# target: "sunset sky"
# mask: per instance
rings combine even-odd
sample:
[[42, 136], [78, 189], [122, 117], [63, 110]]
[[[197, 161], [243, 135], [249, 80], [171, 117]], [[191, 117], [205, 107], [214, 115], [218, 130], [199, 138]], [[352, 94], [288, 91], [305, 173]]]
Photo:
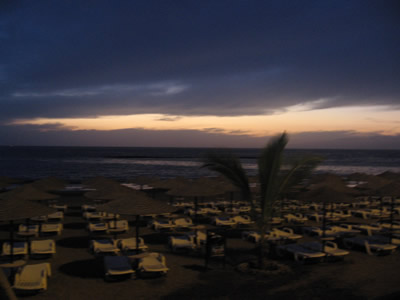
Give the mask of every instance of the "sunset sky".
[[289, 148], [337, 148], [400, 149], [400, 3], [392, 0], [361, 1], [253, 1], [249, 0], [209, 1], [134, 1], [78, 1], [0, 1], [0, 145], [215, 147], [261, 147], [273, 136], [286, 130], [290, 136]]

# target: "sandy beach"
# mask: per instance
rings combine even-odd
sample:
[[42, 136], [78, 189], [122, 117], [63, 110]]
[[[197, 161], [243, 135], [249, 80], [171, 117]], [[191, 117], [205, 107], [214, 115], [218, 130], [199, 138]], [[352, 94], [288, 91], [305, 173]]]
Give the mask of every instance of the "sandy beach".
[[[241, 239], [241, 233], [244, 229], [230, 229], [226, 230], [227, 240], [227, 254], [225, 268], [221, 260], [211, 260], [208, 269], [204, 269], [204, 256], [196, 254], [175, 254], [167, 247], [168, 237], [171, 233], [158, 233], [141, 223], [140, 233], [151, 252], [158, 252], [165, 255], [169, 271], [167, 275], [159, 278], [135, 278], [114, 282], [105, 282], [102, 259], [96, 258], [89, 251], [90, 238], [86, 229], [87, 223], [82, 217], [81, 205], [93, 201], [83, 195], [62, 195], [57, 199], [58, 203], [65, 203], [69, 206], [62, 223], [64, 228], [61, 235], [52, 237], [56, 242], [57, 253], [52, 257], [44, 260], [29, 259], [28, 264], [39, 263], [43, 261], [50, 262], [52, 274], [48, 282], [48, 290], [28, 297], [32, 299], [198, 299], [335, 299], [341, 298], [362, 299], [397, 299], [400, 295], [400, 289], [398, 273], [400, 266], [399, 252], [385, 256], [372, 256], [357, 250], [350, 250], [350, 254], [341, 262], [326, 262], [318, 264], [302, 264], [286, 258], [268, 257], [266, 261], [275, 261], [287, 266], [289, 271], [282, 274], [253, 274], [237, 271], [239, 264], [256, 258], [255, 244]], [[134, 218], [128, 218], [130, 222], [129, 232], [118, 235], [118, 238], [135, 237], [135, 227]], [[0, 229], [0, 238], [3, 243], [8, 240], [9, 232], [8, 223], [2, 222]], [[351, 217], [347, 222], [360, 222], [359, 218]], [[305, 235], [300, 242], [315, 239]], [[316, 225], [315, 221], [307, 221], [306, 225]], [[159, 195], [156, 197], [169, 199], [165, 196]], [[207, 228], [214, 228], [214, 226], [206, 224]], [[299, 231], [299, 226], [291, 226]]]

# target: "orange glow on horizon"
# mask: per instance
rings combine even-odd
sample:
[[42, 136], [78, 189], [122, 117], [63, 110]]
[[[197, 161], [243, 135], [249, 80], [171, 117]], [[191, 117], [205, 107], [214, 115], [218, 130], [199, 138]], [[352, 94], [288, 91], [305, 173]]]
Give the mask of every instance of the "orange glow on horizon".
[[159, 114], [146, 114], [115, 116], [100, 116], [96, 118], [45, 118], [16, 120], [10, 124], [24, 124], [41, 125], [57, 123], [72, 130], [114, 130], [136, 128], [151, 130], [194, 130], [216, 132], [228, 134], [243, 134], [259, 137], [278, 133], [284, 130], [293, 133], [319, 131], [354, 131], [362, 133], [373, 132], [389, 135], [400, 133], [400, 123], [398, 117], [400, 111], [381, 106], [372, 107], [347, 107], [300, 111], [289, 108], [286, 112], [272, 115], [238, 116], [170, 116]]

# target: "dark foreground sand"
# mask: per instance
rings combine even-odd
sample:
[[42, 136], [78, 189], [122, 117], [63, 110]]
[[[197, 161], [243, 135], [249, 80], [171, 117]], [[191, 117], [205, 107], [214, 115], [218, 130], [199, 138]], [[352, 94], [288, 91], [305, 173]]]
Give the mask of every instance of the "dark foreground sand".
[[[211, 262], [209, 270], [205, 271], [203, 258], [194, 256], [173, 254], [167, 249], [167, 235], [159, 234], [143, 226], [141, 235], [152, 251], [165, 253], [170, 271], [166, 277], [149, 279], [132, 279], [119, 282], [105, 282], [103, 278], [102, 262], [94, 259], [88, 250], [89, 239], [85, 228], [86, 224], [79, 210], [73, 210], [66, 214], [64, 222], [64, 230], [61, 236], [55, 238], [57, 242], [57, 253], [53, 258], [45, 260], [51, 263], [53, 275], [49, 280], [49, 287], [47, 291], [27, 298], [36, 300], [43, 299], [161, 299], [350, 299], [400, 299], [400, 254], [398, 250], [394, 255], [382, 257], [369, 256], [363, 252], [354, 251], [342, 262], [313, 265], [300, 265], [288, 260], [278, 260], [290, 266], [293, 272], [287, 274], [265, 277], [240, 273], [234, 269], [238, 263], [254, 255], [254, 245], [240, 239], [239, 232], [232, 232], [228, 241], [229, 252], [228, 262], [225, 269], [220, 262]], [[7, 239], [6, 225], [0, 230], [0, 239]], [[129, 233], [119, 236], [123, 237], [134, 236], [133, 226]], [[30, 260], [29, 263], [38, 263], [42, 260]]]

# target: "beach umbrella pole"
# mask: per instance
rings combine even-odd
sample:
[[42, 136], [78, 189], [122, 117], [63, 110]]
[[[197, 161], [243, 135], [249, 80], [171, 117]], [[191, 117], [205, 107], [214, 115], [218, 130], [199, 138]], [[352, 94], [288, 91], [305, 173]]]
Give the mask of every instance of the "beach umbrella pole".
[[140, 215], [136, 215], [136, 252], [138, 255], [139, 251], [139, 223]]
[[394, 197], [392, 195], [391, 200], [391, 205], [390, 222], [390, 228], [389, 239], [389, 243], [392, 243], [392, 239], [393, 227], [393, 216], [394, 204], [394, 200], [393, 202]]
[[13, 248], [14, 238], [14, 229], [13, 222], [12, 219], [9, 223], [10, 229], [10, 261], [12, 264], [13, 260], [14, 252]]

